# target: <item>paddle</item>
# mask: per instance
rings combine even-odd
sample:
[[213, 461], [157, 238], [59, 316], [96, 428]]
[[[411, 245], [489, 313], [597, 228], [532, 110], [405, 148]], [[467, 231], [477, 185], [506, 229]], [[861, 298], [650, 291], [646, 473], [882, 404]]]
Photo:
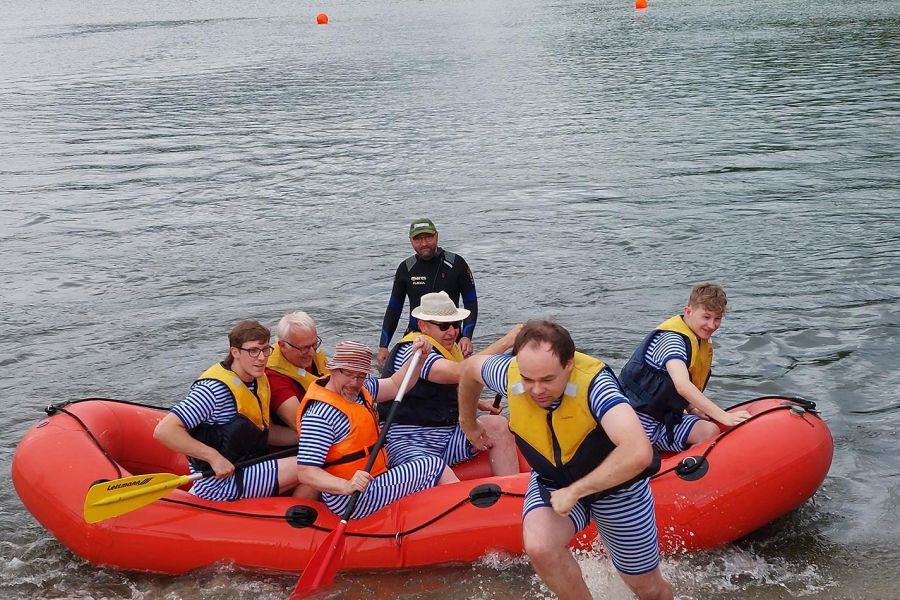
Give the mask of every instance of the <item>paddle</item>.
[[[350, 517], [358, 502], [361, 493], [357, 490], [352, 495], [339, 524], [326, 538], [304, 569], [288, 600], [297, 600], [305, 597], [319, 588], [331, 584], [338, 568], [341, 553], [344, 543], [344, 533]], [[370, 472], [376, 458], [384, 444], [387, 432], [393, 421], [407, 388], [413, 372], [416, 368], [421, 355], [417, 350], [411, 361], [380, 434], [371, 451], [364, 470]]]
[[[208, 469], [191, 475], [178, 475], [167, 473], [144, 474], [97, 483], [91, 486], [86, 496], [84, 504], [84, 518], [87, 523], [93, 523], [130, 512], [151, 503], [168, 494], [171, 490], [199, 479], [211, 477], [215, 475], [212, 469]], [[296, 453], [296, 448], [292, 447], [250, 460], [239, 462], [233, 466], [238, 469], [269, 460], [290, 456]]]

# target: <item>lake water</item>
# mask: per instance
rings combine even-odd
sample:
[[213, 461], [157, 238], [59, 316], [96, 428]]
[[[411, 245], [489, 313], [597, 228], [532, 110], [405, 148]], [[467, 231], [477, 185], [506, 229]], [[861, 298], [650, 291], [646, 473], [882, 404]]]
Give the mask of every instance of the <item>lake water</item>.
[[[284, 311], [304, 309], [316, 318], [328, 352], [342, 338], [376, 342], [395, 267], [411, 250], [405, 237], [409, 220], [425, 215], [437, 222], [443, 246], [465, 256], [475, 273], [480, 303], [477, 347], [528, 317], [554, 316], [571, 330], [580, 348], [620, 367], [647, 330], [682, 307], [692, 283], [710, 278], [726, 286], [732, 308], [719, 333], [711, 396], [723, 406], [772, 392], [815, 399], [835, 436], [835, 459], [830, 474], [813, 501], [749, 538], [715, 551], [663, 560], [679, 598], [896, 598], [900, 553], [898, 430], [900, 426], [900, 268], [900, 19], [895, 1], [656, 1], [639, 13], [629, 1], [475, 1], [297, 2], [49, 0], [31, 3], [0, 1], [0, 230], [4, 345], [0, 346], [0, 460], [7, 475], [16, 443], [50, 402], [100, 395], [168, 406], [181, 397], [194, 377], [225, 352], [227, 330], [243, 317], [274, 324]], [[26, 513], [9, 482], [0, 489], [0, 593], [5, 598], [284, 598], [297, 578], [216, 568], [183, 577], [122, 573], [93, 567], [69, 553]], [[340, 577], [333, 598], [548, 598], [524, 561], [490, 556], [475, 566]], [[606, 559], [587, 556], [581, 563], [596, 598], [628, 598]], [[315, 14], [325, 10], [332, 24], [315, 26]]]

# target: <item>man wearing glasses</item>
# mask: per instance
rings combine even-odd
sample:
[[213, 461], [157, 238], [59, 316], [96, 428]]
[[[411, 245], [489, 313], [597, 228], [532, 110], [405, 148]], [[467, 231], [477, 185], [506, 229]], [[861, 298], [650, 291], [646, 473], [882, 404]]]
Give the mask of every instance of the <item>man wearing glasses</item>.
[[[407, 334], [392, 350], [381, 374], [386, 377], [399, 370], [411, 358], [413, 342], [423, 336], [432, 344], [432, 351], [425, 359], [419, 381], [408, 392], [397, 413], [395, 423], [388, 432], [386, 443], [392, 466], [407, 463], [425, 454], [438, 457], [449, 467], [474, 457], [478, 452], [468, 441], [457, 423], [459, 419], [457, 389], [465, 354], [456, 342], [462, 322], [469, 314], [468, 309], [459, 309], [445, 291], [423, 295], [419, 306], [411, 311], [419, 330]], [[513, 438], [508, 428], [508, 421], [486, 402], [480, 408], [494, 413], [478, 418], [485, 431], [484, 445], [488, 448], [493, 475], [506, 475], [520, 472]], [[481, 353], [493, 354], [503, 352], [512, 346], [520, 326], [516, 326]], [[386, 418], [386, 407], [379, 407], [382, 419]]]
[[[406, 297], [409, 297], [410, 311], [418, 307], [424, 294], [442, 291], [447, 292], [456, 306], [461, 300], [468, 314], [455, 334], [464, 357], [473, 353], [472, 340], [478, 312], [477, 294], [471, 269], [463, 258], [438, 246], [438, 233], [433, 222], [428, 219], [417, 219], [410, 224], [409, 238], [415, 253], [400, 264], [395, 273], [391, 294], [384, 316], [377, 358], [378, 367], [383, 366], [388, 355], [388, 349], [401, 317]], [[410, 314], [410, 323], [405, 333], [415, 330], [415, 320]]]
[[[408, 366], [399, 370], [390, 377], [378, 379], [371, 375], [372, 352], [362, 343], [351, 341], [337, 343], [332, 359], [328, 363], [330, 375], [317, 381], [310, 386], [300, 405], [297, 430], [301, 433], [297, 457], [297, 471], [300, 483], [322, 493], [322, 501], [335, 515], [344, 513], [354, 491], [362, 492], [351, 518], [363, 518], [402, 497], [438, 484], [458, 481], [438, 457], [420, 456], [401, 466], [389, 468], [388, 453], [380, 449], [369, 472], [364, 469], [380, 432], [375, 403], [389, 403], [397, 396]], [[410, 352], [429, 353], [430, 347], [423, 338], [413, 343]], [[414, 383], [418, 378], [422, 365], [421, 361], [409, 382]]]
[[175, 405], [156, 427], [153, 437], [169, 448], [187, 455], [191, 473], [197, 473], [209, 468], [215, 473], [215, 478], [207, 477], [195, 480], [190, 492], [206, 500], [231, 501], [243, 498], [274, 496], [296, 488], [298, 482], [295, 458], [272, 459], [235, 471], [234, 463], [266, 455], [269, 443], [274, 446], [292, 445], [291, 439], [279, 439], [279, 431], [270, 428], [270, 390], [265, 371], [266, 361], [274, 349], [269, 345], [270, 331], [255, 320], [246, 320], [238, 323], [229, 334], [229, 352], [223, 361], [215, 364], [199, 376], [184, 399]]
[[289, 445], [297, 444], [296, 421], [297, 413], [300, 403], [308, 388], [315, 380], [328, 374], [326, 355], [318, 350], [321, 344], [314, 321], [306, 312], [298, 311], [283, 316], [277, 325], [276, 332], [278, 339], [272, 353], [267, 362], [266, 371], [271, 391], [270, 411], [272, 415], [273, 429], [284, 429], [284, 435], [292, 440]]

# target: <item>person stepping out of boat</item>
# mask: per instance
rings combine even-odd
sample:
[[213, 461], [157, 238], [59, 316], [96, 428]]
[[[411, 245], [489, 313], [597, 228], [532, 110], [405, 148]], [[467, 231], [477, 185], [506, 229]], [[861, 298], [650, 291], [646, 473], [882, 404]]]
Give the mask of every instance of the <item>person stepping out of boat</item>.
[[478, 448], [484, 432], [475, 414], [482, 385], [507, 396], [511, 430], [532, 471], [523, 505], [523, 543], [534, 569], [553, 593], [565, 600], [585, 600], [592, 598], [579, 565], [567, 546], [575, 534], [584, 528], [593, 517], [605, 549], [624, 582], [643, 600], [670, 600], [674, 594], [659, 570], [659, 548], [653, 501], [648, 479], [660, 465], [636, 415], [620, 389], [613, 373], [602, 361], [575, 351], [575, 345], [567, 329], [551, 321], [528, 321], [514, 340], [514, 355], [474, 356], [466, 360], [459, 388], [460, 423], [469, 440]]
[[[422, 295], [421, 304], [412, 311], [418, 330], [407, 334], [392, 350], [381, 374], [388, 377], [402, 368], [411, 358], [415, 341], [424, 338], [432, 345], [432, 352], [425, 358], [420, 379], [407, 393], [407, 397], [399, 408], [395, 423], [387, 434], [388, 455], [393, 466], [414, 460], [424, 454], [437, 457], [450, 467], [475, 457], [479, 452], [467, 439], [459, 424], [457, 389], [464, 358], [461, 350], [456, 342], [461, 324], [469, 314], [468, 309], [458, 308], [446, 291]], [[481, 444], [487, 448], [493, 475], [508, 475], [520, 472], [513, 436], [509, 431], [507, 419], [486, 401], [479, 406], [483, 410], [494, 413], [478, 417], [486, 435]], [[517, 325], [479, 354], [495, 354], [510, 349], [521, 324]], [[388, 406], [379, 406], [381, 417], [386, 418]]]
[[661, 323], [647, 335], [620, 372], [619, 378], [622, 388], [637, 412], [646, 433], [654, 447], [663, 451], [679, 452], [719, 434], [720, 430], [714, 421], [733, 427], [751, 417], [748, 411], [725, 412], [704, 394], [711, 372], [713, 353], [711, 337], [719, 327], [727, 306], [727, 297], [722, 287], [713, 283], [703, 282], [693, 287], [683, 314], [674, 316]]
[[[362, 492], [350, 519], [361, 519], [400, 498], [438, 484], [456, 481], [451, 471], [437, 457], [425, 456], [405, 464], [389, 468], [388, 453], [380, 449], [370, 472], [363, 470], [380, 433], [375, 403], [389, 402], [397, 396], [407, 369], [402, 369], [390, 377], [379, 379], [371, 375], [373, 354], [366, 345], [353, 341], [344, 341], [337, 344], [332, 359], [326, 364], [331, 374], [311, 384], [299, 406], [297, 425], [299, 436], [297, 463], [298, 481], [322, 492], [322, 501], [334, 514], [343, 515], [354, 492]], [[415, 342], [412, 352], [428, 353], [431, 349], [425, 338]], [[410, 385], [417, 380], [422, 366], [421, 360], [411, 376]]]
[[238, 323], [229, 334], [229, 352], [225, 359], [209, 368], [193, 383], [187, 396], [173, 407], [155, 428], [154, 438], [172, 450], [187, 455], [191, 474], [211, 468], [216, 476], [197, 479], [191, 489], [191, 493], [208, 500], [225, 501], [278, 495], [297, 488], [297, 467], [294, 458], [272, 459], [235, 471], [234, 463], [264, 456], [269, 446], [292, 445], [295, 438], [287, 428], [273, 429], [270, 425], [270, 390], [265, 371], [266, 361], [274, 349], [269, 345], [270, 331], [255, 320], [246, 320]]

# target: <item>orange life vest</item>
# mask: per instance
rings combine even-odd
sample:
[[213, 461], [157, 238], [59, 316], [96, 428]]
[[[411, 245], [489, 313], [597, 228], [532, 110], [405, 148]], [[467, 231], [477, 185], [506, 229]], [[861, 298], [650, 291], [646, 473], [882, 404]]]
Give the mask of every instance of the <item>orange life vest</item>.
[[[302, 439], [301, 422], [302, 416], [311, 401], [323, 402], [342, 412], [349, 419], [350, 431], [348, 436], [330, 448], [322, 468], [329, 473], [344, 479], [350, 479], [356, 471], [363, 470], [379, 435], [378, 419], [371, 394], [364, 388], [360, 391], [366, 405], [350, 401], [325, 387], [328, 381], [327, 377], [318, 380], [310, 385], [299, 407], [296, 425]], [[387, 456], [383, 446], [379, 451], [371, 470], [372, 477], [377, 476], [387, 471]]]

